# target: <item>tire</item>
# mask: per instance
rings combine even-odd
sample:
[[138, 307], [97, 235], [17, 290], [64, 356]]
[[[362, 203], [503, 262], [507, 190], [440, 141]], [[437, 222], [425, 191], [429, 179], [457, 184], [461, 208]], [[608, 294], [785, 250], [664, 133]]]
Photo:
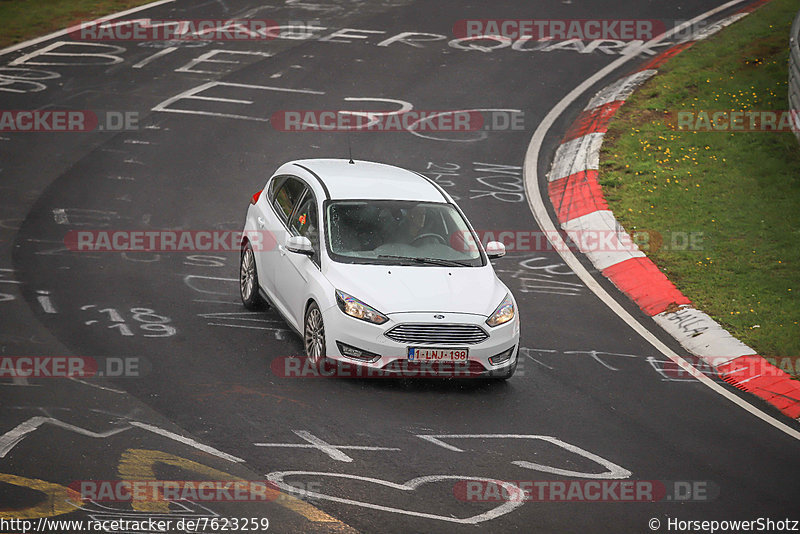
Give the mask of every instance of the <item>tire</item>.
[[315, 302], [311, 302], [305, 314], [303, 341], [306, 355], [312, 365], [319, 365], [323, 363], [326, 357], [325, 335], [324, 324], [321, 312]]
[[244, 245], [240, 259], [240, 274], [239, 278], [240, 284], [240, 295], [245, 308], [251, 310], [255, 310], [263, 308], [265, 303], [259, 292], [259, 284], [255, 261], [254, 253], [251, 245], [248, 240]]

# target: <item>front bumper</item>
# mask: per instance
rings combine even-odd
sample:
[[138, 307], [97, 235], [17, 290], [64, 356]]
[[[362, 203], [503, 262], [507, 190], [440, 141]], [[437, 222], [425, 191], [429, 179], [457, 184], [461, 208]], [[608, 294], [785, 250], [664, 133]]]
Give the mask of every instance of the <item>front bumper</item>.
[[[445, 319], [436, 319], [433, 313], [399, 313], [387, 315], [391, 319], [382, 325], [375, 325], [346, 315], [336, 305], [323, 312], [328, 358], [368, 368], [402, 375], [423, 376], [427, 369], [439, 369], [444, 371], [453, 366], [457, 377], [461, 371], [469, 370], [468, 376], [501, 374], [516, 362], [518, 356], [520, 331], [518, 314], [509, 322], [496, 327], [490, 327], [485, 323], [486, 317], [472, 314], [443, 313]], [[482, 341], [474, 344], [447, 342], [430, 344], [402, 343], [392, 340], [385, 334], [399, 324], [440, 324], [474, 325], [486, 332], [489, 336]], [[454, 349], [469, 349], [469, 363], [457, 362], [452, 365], [440, 365], [431, 367], [423, 362], [409, 362], [408, 357], [408, 347], [424, 347]], [[340, 349], [342, 344], [373, 354], [368, 362], [343, 353]], [[494, 366], [489, 359], [513, 348], [512, 357]], [[424, 374], [416, 374], [422, 365]]]

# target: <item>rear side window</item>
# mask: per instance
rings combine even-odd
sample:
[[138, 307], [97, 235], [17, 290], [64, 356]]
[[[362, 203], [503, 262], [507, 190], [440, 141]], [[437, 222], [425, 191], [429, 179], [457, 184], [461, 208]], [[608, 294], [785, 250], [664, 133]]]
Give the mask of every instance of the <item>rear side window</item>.
[[289, 177], [280, 185], [275, 194], [273, 201], [273, 205], [278, 213], [284, 221], [287, 221], [297, 202], [300, 198], [306, 186], [297, 179]]

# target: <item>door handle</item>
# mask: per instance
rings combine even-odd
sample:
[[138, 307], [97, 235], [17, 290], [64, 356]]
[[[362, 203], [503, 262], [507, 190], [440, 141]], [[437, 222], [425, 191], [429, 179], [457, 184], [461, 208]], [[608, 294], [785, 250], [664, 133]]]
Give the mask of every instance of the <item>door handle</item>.
[[257, 220], [260, 226], [263, 228], [266, 226], [266, 222], [265, 219], [259, 216], [258, 218], [257, 216]]

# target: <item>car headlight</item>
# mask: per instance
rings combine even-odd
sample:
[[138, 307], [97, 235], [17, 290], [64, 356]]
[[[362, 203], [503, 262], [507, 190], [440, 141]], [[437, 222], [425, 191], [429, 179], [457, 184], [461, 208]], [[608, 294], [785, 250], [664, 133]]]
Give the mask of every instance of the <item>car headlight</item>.
[[513, 301], [510, 294], [507, 294], [506, 296], [490, 317], [486, 320], [486, 324], [492, 327], [503, 324], [513, 319], [515, 315], [515, 310]]
[[336, 289], [336, 298], [337, 304], [342, 311], [349, 316], [375, 324], [382, 324], [388, 321], [388, 318], [373, 308], [348, 294]]

